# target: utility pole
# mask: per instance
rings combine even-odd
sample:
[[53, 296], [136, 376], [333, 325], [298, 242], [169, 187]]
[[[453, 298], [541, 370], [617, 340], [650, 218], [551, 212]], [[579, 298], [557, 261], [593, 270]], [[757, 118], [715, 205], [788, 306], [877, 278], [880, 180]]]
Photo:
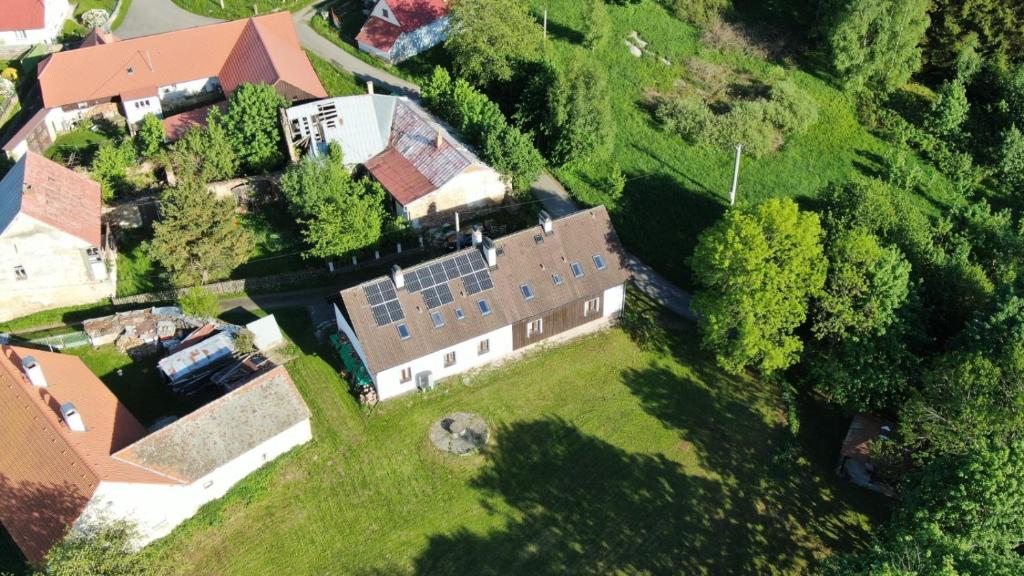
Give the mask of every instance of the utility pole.
[[544, 42], [546, 46], [547, 32], [548, 10], [546, 9], [545, 8], [543, 15], [543, 24]]
[[742, 148], [742, 144], [737, 144], [733, 178], [732, 185], [729, 197], [730, 202], [730, 206], [735, 205], [736, 196]]
[[457, 210], [455, 213], [455, 230], [456, 250], [461, 250], [461, 244], [460, 221], [459, 213]]

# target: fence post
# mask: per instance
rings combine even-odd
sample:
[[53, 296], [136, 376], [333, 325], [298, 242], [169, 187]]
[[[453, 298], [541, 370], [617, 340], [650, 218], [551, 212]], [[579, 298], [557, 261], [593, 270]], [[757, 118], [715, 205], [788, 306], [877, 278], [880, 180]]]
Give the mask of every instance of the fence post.
[[333, 273], [335, 270], [335, 268], [333, 260], [329, 260], [328, 263], [329, 271]]
[[357, 262], [357, 258], [354, 254], [352, 257], [352, 266], [357, 266], [358, 260]]
[[379, 260], [380, 258], [379, 249], [375, 249], [374, 252], [374, 256], [375, 260]]
[[400, 254], [401, 254], [402, 250], [402, 244], [399, 242], [397, 245], [397, 253]]

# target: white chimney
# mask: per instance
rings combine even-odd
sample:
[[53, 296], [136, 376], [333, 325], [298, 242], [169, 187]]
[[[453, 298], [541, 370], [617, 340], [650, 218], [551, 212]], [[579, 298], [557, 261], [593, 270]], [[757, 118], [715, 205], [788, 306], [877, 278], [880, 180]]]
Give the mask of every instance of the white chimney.
[[73, 403], [68, 402], [61, 405], [60, 409], [62, 417], [72, 432], [85, 432], [86, 428], [81, 416], [77, 411]]
[[479, 225], [473, 225], [471, 234], [472, 242], [472, 246], [475, 248], [479, 247], [483, 240], [483, 234], [481, 229]]
[[443, 132], [441, 128], [437, 126], [436, 131], [436, 147], [439, 151], [442, 147], [444, 142], [443, 137]]
[[492, 240], [485, 237], [480, 246], [483, 255], [489, 268], [492, 268], [496, 266], [496, 256], [497, 258], [496, 248]]
[[543, 229], [545, 235], [550, 235], [553, 230], [553, 223], [549, 213], [542, 209], [539, 213], [539, 219], [538, 217], [539, 224]]
[[391, 271], [391, 278], [397, 290], [404, 287], [404, 276], [402, 273], [402, 269], [397, 264], [392, 266]]
[[22, 366], [26, 375], [32, 384], [37, 387], [46, 388], [48, 385], [47, 381], [41, 367], [33, 356], [26, 356], [22, 361]]
[[374, 84], [372, 80], [368, 80], [366, 83], [366, 88], [367, 94], [372, 95], [374, 94]]

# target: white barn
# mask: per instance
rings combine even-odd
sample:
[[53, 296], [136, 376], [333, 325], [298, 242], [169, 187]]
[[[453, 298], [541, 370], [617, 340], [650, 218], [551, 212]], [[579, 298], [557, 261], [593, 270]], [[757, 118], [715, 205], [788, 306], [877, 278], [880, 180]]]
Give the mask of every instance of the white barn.
[[624, 285], [630, 276], [625, 257], [605, 208], [601, 206], [553, 220], [542, 211], [538, 226], [491, 241], [474, 232], [474, 246], [405, 270], [393, 269], [392, 274], [343, 291], [335, 314], [339, 329], [349, 339], [372, 378], [379, 398], [384, 399], [432, 386], [438, 380], [506, 358], [538, 344], [570, 338], [605, 327], [621, 313], [624, 305]]

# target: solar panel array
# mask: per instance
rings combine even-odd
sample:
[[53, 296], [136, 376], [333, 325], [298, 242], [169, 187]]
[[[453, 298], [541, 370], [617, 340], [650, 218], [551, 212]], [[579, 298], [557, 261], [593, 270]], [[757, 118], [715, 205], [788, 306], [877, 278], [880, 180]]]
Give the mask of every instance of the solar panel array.
[[404, 274], [405, 287], [410, 293], [421, 292], [428, 310], [454, 302], [454, 297], [447, 282], [463, 278], [467, 294], [474, 294], [494, 287], [485, 261], [479, 252], [473, 251], [422, 267]]
[[384, 326], [405, 318], [394, 285], [390, 278], [364, 287], [364, 291], [371, 306], [371, 311], [378, 326]]

